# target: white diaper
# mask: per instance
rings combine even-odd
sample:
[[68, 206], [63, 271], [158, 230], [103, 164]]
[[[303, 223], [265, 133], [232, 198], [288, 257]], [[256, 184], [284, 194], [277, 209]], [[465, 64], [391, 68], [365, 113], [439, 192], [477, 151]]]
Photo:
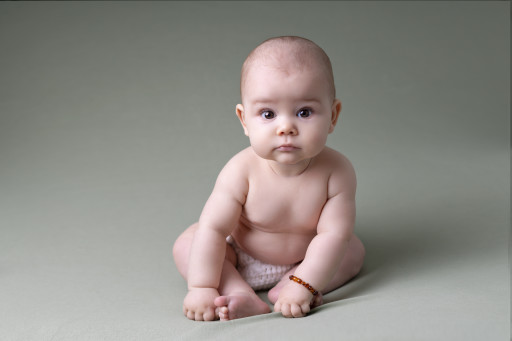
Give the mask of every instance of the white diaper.
[[244, 252], [236, 243], [232, 236], [228, 236], [226, 239], [227, 243], [231, 245], [236, 252], [238, 260], [237, 265], [237, 269], [246, 282], [255, 290], [266, 290], [271, 288], [276, 285], [289, 270], [295, 266], [295, 264], [287, 265], [275, 265], [263, 263]]

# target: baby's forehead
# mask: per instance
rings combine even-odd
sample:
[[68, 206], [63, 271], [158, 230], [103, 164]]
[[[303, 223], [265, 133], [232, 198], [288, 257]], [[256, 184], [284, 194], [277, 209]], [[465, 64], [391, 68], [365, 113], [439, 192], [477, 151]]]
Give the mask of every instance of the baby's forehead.
[[252, 82], [254, 79], [253, 75], [257, 75], [264, 71], [269, 71], [272, 76], [276, 78], [301, 73], [305, 71], [318, 74], [324, 74], [328, 77], [329, 70], [325, 64], [323, 64], [321, 60], [313, 55], [306, 55], [290, 49], [283, 48], [264, 51], [255, 56], [245, 68], [245, 82]]
[[247, 70], [245, 82], [250, 83], [264, 79], [272, 78], [277, 79], [288, 78], [288, 77], [306, 73], [310, 75], [322, 75], [324, 70], [320, 66], [316, 66], [312, 64], [299, 63], [295, 61], [282, 59], [278, 61], [270, 60], [265, 60], [255, 61]]
[[329, 58], [323, 50], [313, 42], [303, 39], [272, 39], [261, 44], [249, 54], [242, 67], [240, 88], [242, 97], [244, 92], [245, 85], [251, 81], [252, 75], [257, 74], [259, 68], [270, 68], [274, 71], [279, 71], [289, 75], [293, 72], [301, 72], [305, 70], [316, 73], [323, 76], [328, 83], [331, 92], [333, 97], [335, 96], [334, 82], [331, 64]]
[[315, 67], [313, 66], [325, 67], [325, 64], [322, 58], [312, 49], [308, 49], [307, 47], [298, 45], [272, 44], [269, 43], [268, 45], [260, 46], [254, 53], [247, 66], [248, 67], [261, 66], [272, 67], [280, 69], [294, 69], [299, 70], [305, 67]]

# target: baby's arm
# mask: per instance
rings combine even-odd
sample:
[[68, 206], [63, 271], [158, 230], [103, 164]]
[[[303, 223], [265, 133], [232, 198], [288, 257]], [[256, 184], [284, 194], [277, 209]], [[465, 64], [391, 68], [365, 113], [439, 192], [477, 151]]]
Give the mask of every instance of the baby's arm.
[[[317, 227], [317, 234], [313, 239], [308, 247], [304, 260], [295, 271], [294, 275], [306, 282], [320, 292], [328, 285], [338, 270], [341, 262], [353, 233], [355, 218], [355, 201], [356, 179], [354, 169], [348, 160], [344, 158], [329, 180], [329, 197], [322, 211]], [[275, 311], [281, 311], [286, 317], [300, 317], [309, 312], [312, 295], [306, 288], [291, 281], [280, 291], [278, 300], [275, 305]]]
[[219, 296], [218, 290], [226, 248], [226, 238], [237, 225], [245, 199], [248, 187], [248, 183], [236, 157], [226, 165], [219, 175], [213, 191], [206, 204], [201, 215], [198, 228], [195, 233], [190, 253], [187, 280], [189, 292], [184, 301], [184, 309], [186, 314], [195, 316], [195, 320], [203, 320], [206, 316], [210, 317], [215, 310], [214, 299]]

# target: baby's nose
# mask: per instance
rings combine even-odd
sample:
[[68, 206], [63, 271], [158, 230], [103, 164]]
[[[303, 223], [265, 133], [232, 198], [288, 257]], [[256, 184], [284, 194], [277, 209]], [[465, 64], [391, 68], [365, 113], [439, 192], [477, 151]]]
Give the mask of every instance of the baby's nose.
[[281, 136], [290, 135], [294, 136], [298, 134], [298, 130], [297, 129], [292, 123], [288, 121], [285, 121], [280, 124], [278, 129], [277, 130], [277, 135]]
[[281, 122], [277, 130], [277, 135], [281, 136], [290, 135], [294, 136], [298, 134], [298, 131], [294, 124], [289, 120], [286, 119]]

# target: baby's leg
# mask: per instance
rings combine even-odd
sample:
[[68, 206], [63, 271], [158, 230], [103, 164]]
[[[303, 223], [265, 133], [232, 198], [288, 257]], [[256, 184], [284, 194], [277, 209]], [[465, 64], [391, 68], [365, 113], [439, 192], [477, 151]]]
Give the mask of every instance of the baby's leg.
[[[269, 306], [259, 298], [249, 285], [245, 282], [236, 269], [237, 255], [231, 246], [227, 244], [226, 253], [226, 257], [221, 276], [221, 280], [218, 290], [221, 296], [217, 297], [213, 303], [217, 306], [215, 318], [219, 318], [222, 320], [228, 320], [271, 312]], [[187, 280], [188, 260], [190, 248], [197, 225], [195, 223], [179, 236], [174, 245], [173, 252], [175, 262], [179, 272]]]
[[[320, 294], [325, 294], [340, 287], [358, 274], [362, 267], [365, 255], [365, 250], [364, 246], [358, 237], [354, 235], [350, 241], [347, 250], [338, 270], [331, 281]], [[276, 286], [269, 291], [268, 296], [270, 302], [274, 304], [277, 300], [279, 296], [279, 293], [282, 287], [289, 282], [289, 275], [294, 273], [297, 267], [294, 267], [288, 272]], [[322, 301], [321, 295], [313, 302], [314, 306], [320, 305]]]
[[271, 311], [268, 305], [260, 299], [254, 291], [241, 276], [233, 263], [226, 261], [223, 268], [219, 290], [221, 296], [217, 297], [214, 302], [218, 308], [219, 318], [224, 321], [256, 315], [268, 313]]

